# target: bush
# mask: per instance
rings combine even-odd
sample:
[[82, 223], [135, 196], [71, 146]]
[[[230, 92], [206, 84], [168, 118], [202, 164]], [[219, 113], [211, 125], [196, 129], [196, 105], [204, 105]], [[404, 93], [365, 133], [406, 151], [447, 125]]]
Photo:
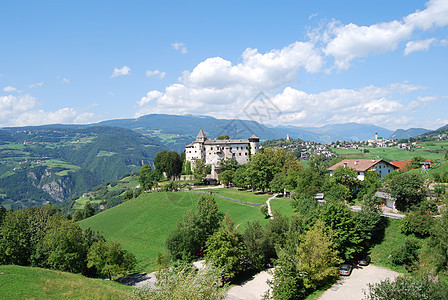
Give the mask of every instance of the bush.
[[417, 250], [420, 249], [420, 244], [414, 239], [406, 239], [404, 244], [400, 247], [393, 250], [391, 254], [391, 259], [393, 264], [398, 265], [402, 265], [409, 266], [418, 259], [418, 257]]
[[366, 299], [373, 300], [390, 300], [399, 299], [414, 300], [426, 299], [430, 300], [443, 299], [447, 299], [448, 295], [448, 287], [444, 284], [435, 282], [427, 276], [420, 278], [415, 278], [408, 276], [399, 276], [393, 282], [389, 278], [377, 284], [369, 284], [369, 291], [365, 292], [366, 296]]
[[406, 235], [412, 234], [412, 233], [421, 238], [426, 237], [430, 235], [434, 223], [433, 219], [430, 214], [424, 211], [413, 211], [408, 214], [402, 221], [400, 228], [401, 232]]

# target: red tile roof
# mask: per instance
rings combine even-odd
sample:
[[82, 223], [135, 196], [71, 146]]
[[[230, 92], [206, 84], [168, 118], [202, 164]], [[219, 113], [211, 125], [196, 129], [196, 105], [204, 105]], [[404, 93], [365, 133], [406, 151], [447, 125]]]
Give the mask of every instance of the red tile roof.
[[380, 162], [385, 162], [383, 163], [389, 164], [389, 163], [381, 159], [372, 159], [368, 160], [354, 159], [345, 159], [327, 169], [329, 171], [334, 171], [336, 168], [340, 166], [344, 166], [349, 167], [354, 169], [358, 172], [364, 172], [368, 170]]

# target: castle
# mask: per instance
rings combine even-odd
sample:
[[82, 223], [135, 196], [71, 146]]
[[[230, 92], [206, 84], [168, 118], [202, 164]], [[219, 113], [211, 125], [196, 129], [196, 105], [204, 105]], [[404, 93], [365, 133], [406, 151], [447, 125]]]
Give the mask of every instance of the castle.
[[186, 160], [190, 162], [193, 170], [196, 160], [202, 160], [207, 165], [212, 165], [212, 170], [211, 177], [217, 179], [219, 172], [219, 161], [222, 159], [234, 159], [239, 164], [244, 164], [248, 162], [251, 155], [259, 152], [259, 138], [253, 134], [249, 139], [230, 139], [224, 140], [208, 139], [202, 129], [201, 129], [198, 134], [195, 141], [185, 147]]

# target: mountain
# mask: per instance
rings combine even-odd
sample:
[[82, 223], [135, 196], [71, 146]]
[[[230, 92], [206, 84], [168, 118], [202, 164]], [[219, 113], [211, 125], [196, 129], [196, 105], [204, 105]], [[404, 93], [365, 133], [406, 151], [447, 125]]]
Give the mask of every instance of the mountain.
[[389, 137], [393, 132], [387, 129], [374, 125], [353, 123], [341, 124], [327, 125], [320, 127], [308, 127], [282, 126], [272, 127], [253, 121], [236, 119], [232, 120], [226, 119], [218, 119], [207, 116], [179, 115], [152, 114], [133, 119], [125, 119], [104, 121], [94, 125], [101, 125], [121, 127], [133, 130], [142, 134], [153, 138], [157, 138], [169, 148], [180, 152], [184, 150], [185, 145], [190, 143], [195, 139], [199, 129], [203, 129], [208, 138], [215, 138], [221, 135], [227, 134], [231, 138], [247, 138], [253, 134], [257, 135], [262, 140], [285, 138], [288, 133], [293, 139], [300, 138], [306, 141], [314, 141], [322, 143], [327, 143], [339, 140], [351, 140], [355, 141], [372, 139], [376, 133], [383, 137]]
[[393, 134], [388, 138], [393, 139], [407, 139], [419, 136], [420, 135], [424, 134], [431, 131], [423, 128], [411, 128], [406, 130], [401, 129], [397, 129], [395, 132], [394, 130]]
[[327, 125], [320, 127], [306, 127], [282, 126], [276, 127], [286, 134], [288, 132], [292, 138], [299, 137], [303, 140], [310, 140], [323, 143], [328, 143], [339, 140], [340, 141], [360, 141], [374, 138], [376, 132], [380, 137], [387, 137], [391, 135], [392, 131], [375, 125], [353, 123]]
[[448, 134], [448, 124], [446, 125], [441, 127], [433, 131], [430, 131], [423, 134], [418, 137], [420, 138], [428, 138], [430, 137], [439, 135], [444, 134]]
[[133, 130], [146, 136], [157, 139], [161, 142], [168, 148], [180, 152], [184, 151], [186, 145], [192, 142], [196, 137], [200, 129], [203, 129], [208, 138], [216, 138], [220, 135], [228, 135], [233, 139], [245, 139], [254, 134], [264, 140], [284, 137], [283, 133], [273, 128], [270, 128], [255, 121], [235, 119], [218, 119], [207, 116], [178, 115], [152, 114], [133, 119], [124, 119], [104, 121], [95, 125], [101, 125], [121, 127]]
[[128, 129], [115, 127], [97, 126], [75, 126], [54, 125], [46, 126], [11, 128], [0, 129], [0, 200], [3, 205], [8, 207], [19, 208], [44, 204], [48, 202], [57, 203], [64, 202], [73, 197], [81, 194], [104, 182], [118, 179], [125, 174], [139, 169], [142, 164], [151, 163], [157, 153], [163, 149], [162, 143]]

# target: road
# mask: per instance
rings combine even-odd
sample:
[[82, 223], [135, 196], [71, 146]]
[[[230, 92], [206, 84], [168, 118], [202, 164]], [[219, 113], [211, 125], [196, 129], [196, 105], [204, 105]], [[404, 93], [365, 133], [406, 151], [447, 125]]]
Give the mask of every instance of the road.
[[401, 274], [389, 269], [372, 265], [364, 267], [358, 266], [352, 273], [350, 276], [341, 277], [332, 287], [322, 294], [319, 300], [357, 300], [364, 299], [365, 297], [363, 290], [368, 290], [368, 283], [378, 283], [388, 278], [394, 278]]

